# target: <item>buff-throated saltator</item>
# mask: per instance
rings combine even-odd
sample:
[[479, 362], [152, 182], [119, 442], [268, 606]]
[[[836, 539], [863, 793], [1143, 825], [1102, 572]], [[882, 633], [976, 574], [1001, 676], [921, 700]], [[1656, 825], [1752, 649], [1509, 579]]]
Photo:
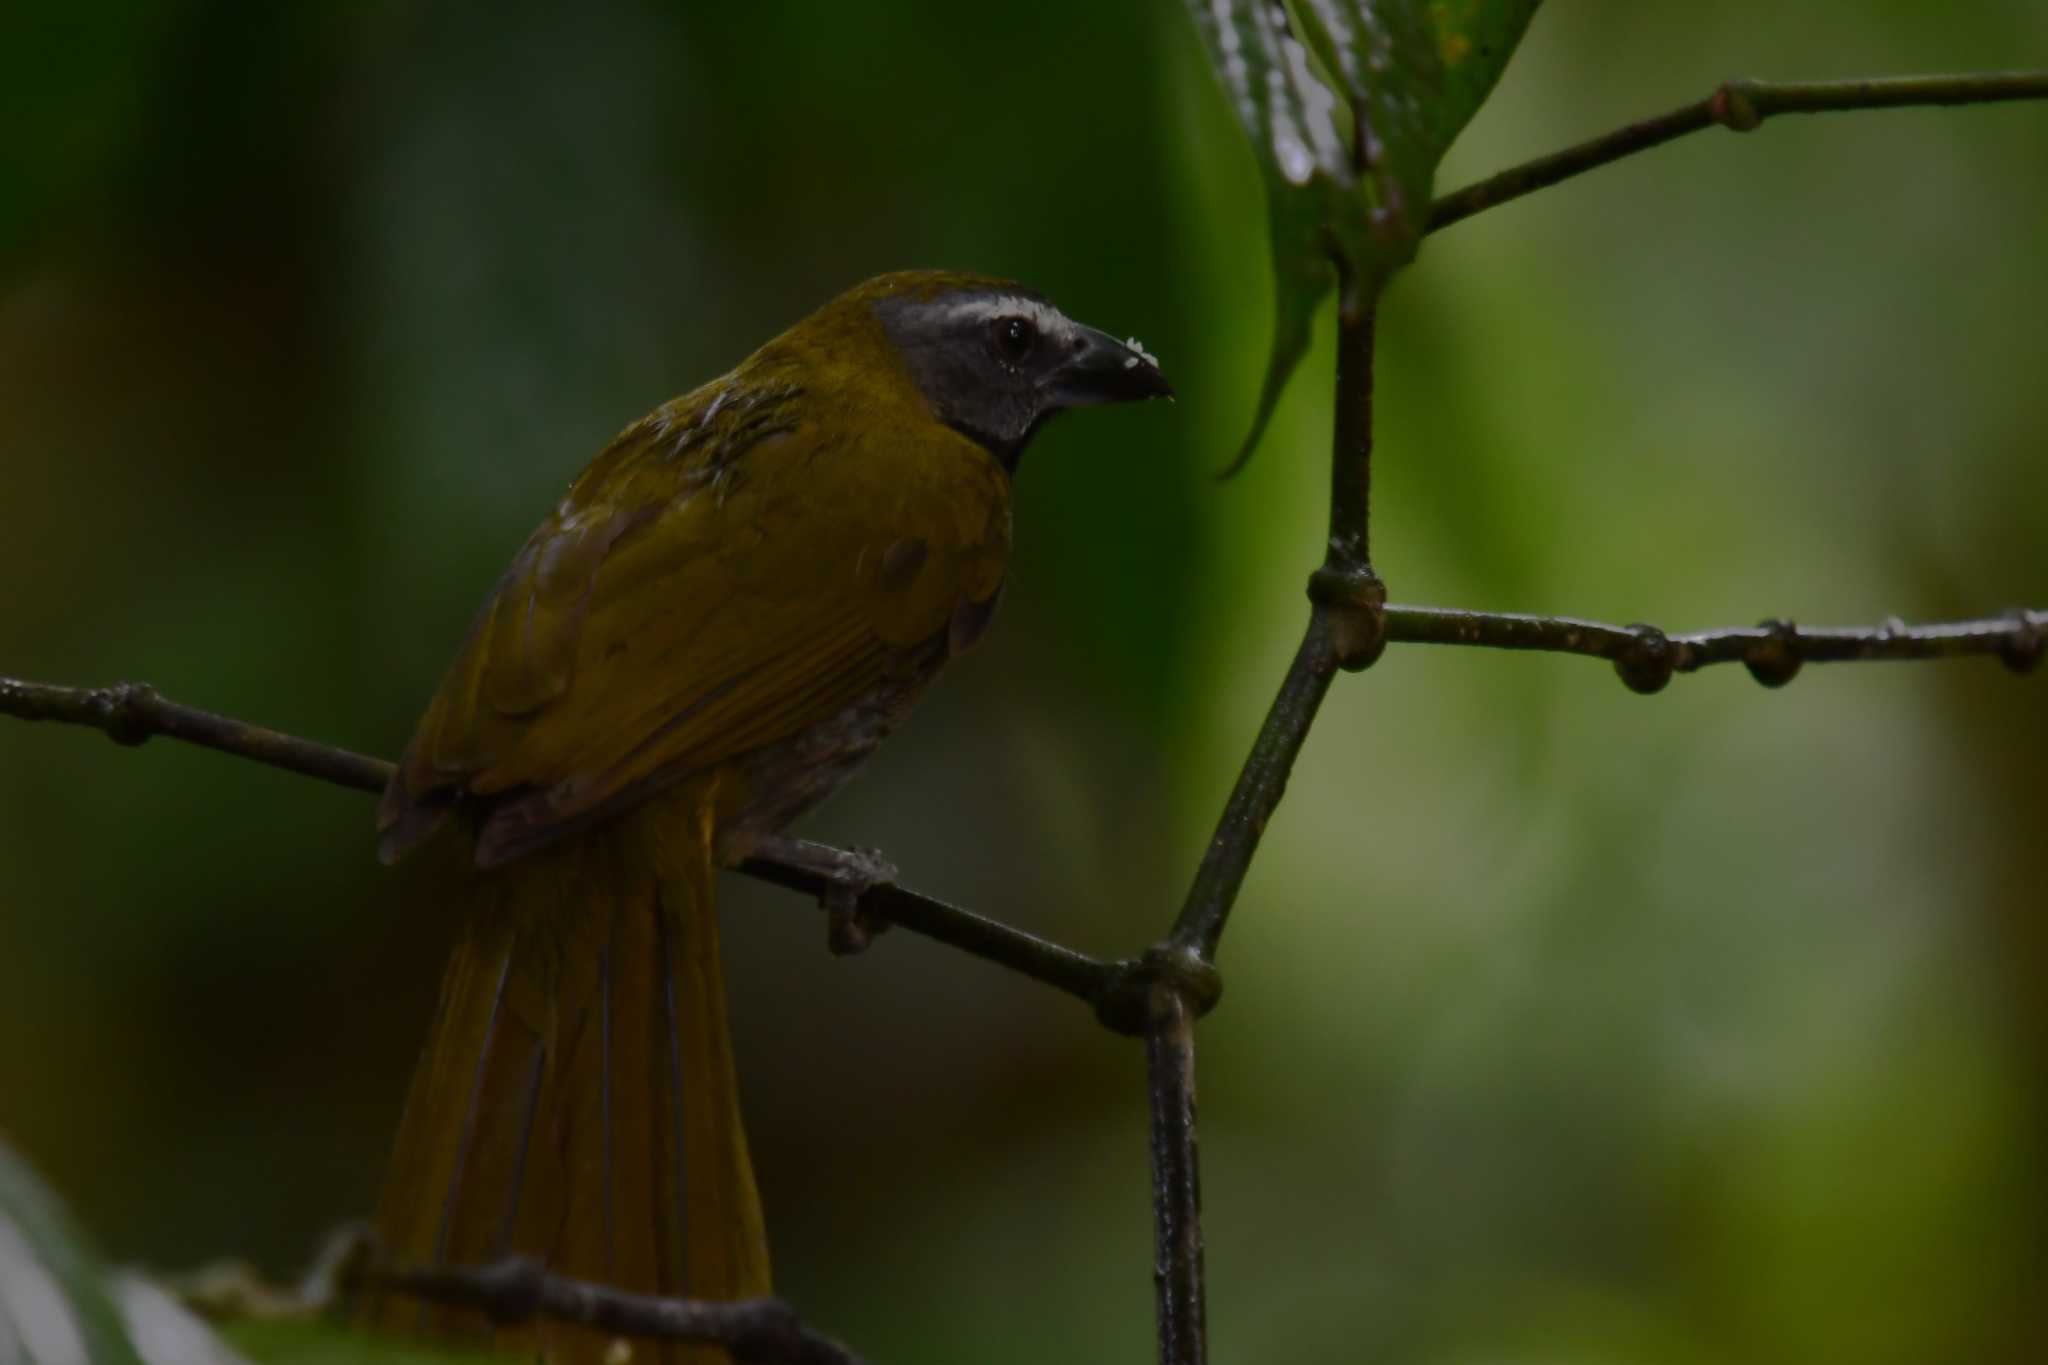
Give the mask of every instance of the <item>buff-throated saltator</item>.
[[[399, 1266], [474, 1264], [517, 1253], [566, 1275], [651, 1294], [735, 1299], [769, 1292], [768, 1252], [734, 1081], [712, 895], [713, 871], [760, 852], [814, 862], [838, 880], [862, 873], [779, 832], [845, 780], [900, 720], [943, 665], [980, 635], [999, 596], [1011, 544], [1010, 481], [1022, 449], [1048, 416], [1070, 407], [1167, 395], [1170, 386], [1144, 352], [1070, 320], [1039, 295], [1005, 280], [909, 271], [875, 278], [828, 303], [718, 379], [634, 422], [597, 456], [523, 547], [483, 607], [417, 729], [379, 808], [380, 854], [394, 860], [453, 815], [474, 844], [473, 901], [407, 1101], [378, 1220], [382, 1255]], [[604, 1360], [607, 1339], [586, 1329], [547, 1325], [497, 1340], [560, 1361]], [[475, 1329], [482, 1319], [385, 1300], [373, 1312], [390, 1325]]]

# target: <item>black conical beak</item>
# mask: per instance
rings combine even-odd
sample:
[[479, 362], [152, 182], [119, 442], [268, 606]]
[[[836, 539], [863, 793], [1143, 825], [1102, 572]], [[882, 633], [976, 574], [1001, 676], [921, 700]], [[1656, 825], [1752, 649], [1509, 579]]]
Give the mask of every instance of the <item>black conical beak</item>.
[[1057, 407], [1075, 407], [1173, 396], [1173, 388], [1152, 358], [1136, 347], [1095, 329], [1077, 324], [1066, 344], [1071, 353], [1049, 376], [1051, 397]]

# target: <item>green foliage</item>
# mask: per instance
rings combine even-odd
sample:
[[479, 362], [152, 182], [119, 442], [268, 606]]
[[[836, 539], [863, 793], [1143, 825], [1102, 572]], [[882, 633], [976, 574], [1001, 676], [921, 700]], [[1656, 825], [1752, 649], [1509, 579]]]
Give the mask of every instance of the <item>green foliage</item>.
[[1212, 63], [1250, 140], [1267, 189], [1276, 288], [1274, 333], [1261, 398], [1232, 470], [1241, 466], [1257, 443], [1290, 376], [1309, 346], [1314, 314], [1336, 278], [1342, 280], [1347, 314], [1369, 305], [1393, 273], [1414, 257], [1426, 227], [1436, 168], [1451, 143], [1490, 91], [1536, 9], [1535, 0], [1189, 0]]

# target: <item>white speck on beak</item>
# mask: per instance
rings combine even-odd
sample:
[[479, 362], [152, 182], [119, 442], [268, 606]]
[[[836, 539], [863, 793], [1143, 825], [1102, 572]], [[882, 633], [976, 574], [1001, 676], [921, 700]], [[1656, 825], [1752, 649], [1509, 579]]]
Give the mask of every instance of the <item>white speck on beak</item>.
[[1124, 361], [1123, 368], [1127, 370], [1135, 367], [1141, 359], [1155, 369], [1160, 368], [1156, 357], [1149, 353], [1135, 337], [1128, 337], [1123, 344], [1135, 354]]

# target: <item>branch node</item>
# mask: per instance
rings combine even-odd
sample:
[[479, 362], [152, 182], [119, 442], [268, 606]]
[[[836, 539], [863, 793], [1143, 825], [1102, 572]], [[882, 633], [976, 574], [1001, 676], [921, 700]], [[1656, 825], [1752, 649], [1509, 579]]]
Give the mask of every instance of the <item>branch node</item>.
[[1618, 676], [1632, 691], [1646, 695], [1657, 693], [1669, 683], [1677, 662], [1678, 649], [1661, 628], [1645, 623], [1634, 623], [1626, 628], [1634, 639], [1615, 660], [1614, 665]]
[[1367, 564], [1339, 562], [1334, 557], [1309, 576], [1308, 597], [1325, 615], [1331, 630], [1332, 652], [1339, 667], [1356, 673], [1372, 665], [1383, 653], [1387, 639], [1385, 612], [1387, 596], [1384, 584]]
[[1999, 642], [1997, 654], [2008, 669], [2021, 676], [2031, 673], [2038, 665], [2048, 644], [2048, 613], [2037, 613], [2017, 608], [2005, 613], [2014, 626]]
[[1800, 671], [1802, 660], [1798, 652], [1797, 626], [1789, 620], [1767, 619], [1758, 624], [1769, 634], [1745, 652], [1743, 662], [1757, 682], [1767, 688], [1779, 688], [1790, 682]]
[[1173, 989], [1198, 1019], [1210, 1012], [1220, 1000], [1223, 987], [1221, 977], [1214, 965], [1193, 951], [1180, 947], [1169, 940], [1148, 950], [1144, 958], [1152, 967], [1155, 980]]
[[146, 713], [162, 699], [156, 689], [147, 683], [120, 682], [93, 695], [94, 708], [101, 717], [100, 729], [116, 744], [133, 747], [144, 743], [156, 730]]
[[1222, 980], [1216, 968], [1193, 950], [1167, 940], [1150, 947], [1142, 957], [1116, 963], [1112, 978], [1096, 1002], [1097, 1019], [1107, 1028], [1125, 1036], [1146, 1036], [1156, 1016], [1155, 989], [1163, 986], [1183, 1001], [1193, 1017], [1201, 1017], [1213, 1009], [1222, 995]]
[[1714, 121], [1736, 132], [1753, 131], [1764, 121], [1764, 114], [1759, 110], [1755, 95], [1755, 82], [1746, 80], [1730, 80], [1718, 86], [1708, 101], [1708, 111]]
[[1112, 973], [1095, 1002], [1095, 1011], [1099, 1022], [1113, 1032], [1129, 1037], [1144, 1036], [1149, 1019], [1151, 974], [1143, 960], [1127, 959], [1113, 964]]

